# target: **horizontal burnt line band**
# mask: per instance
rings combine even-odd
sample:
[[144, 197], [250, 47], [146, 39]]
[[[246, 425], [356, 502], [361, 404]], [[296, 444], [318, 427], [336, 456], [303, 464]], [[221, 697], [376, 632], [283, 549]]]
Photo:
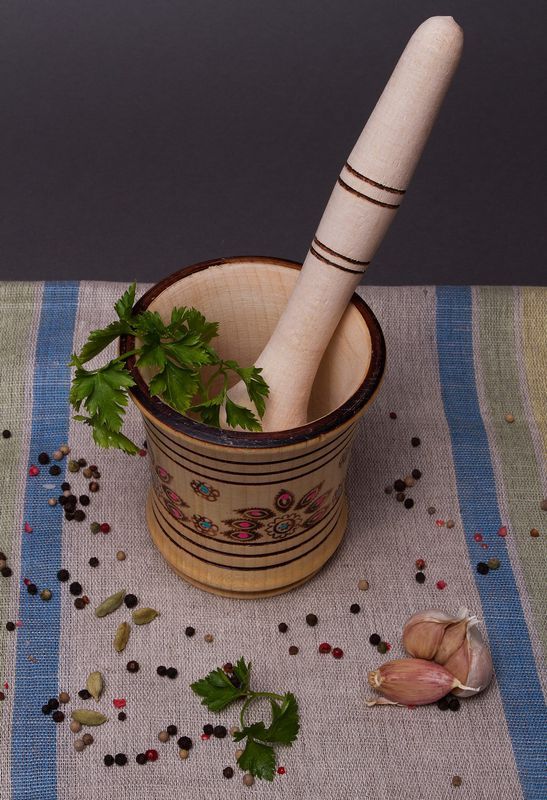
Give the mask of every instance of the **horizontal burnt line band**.
[[[288, 483], [315, 473], [331, 462], [328, 462], [303, 473], [289, 477], [285, 480], [278, 478], [271, 481], [233, 481], [224, 479], [209, 475], [194, 469], [189, 469], [184, 463], [179, 461], [168, 452], [156, 441], [154, 436], [149, 431], [149, 434], [157, 447], [169, 461], [183, 468], [189, 475], [193, 475], [213, 482], [217, 485], [258, 486], [263, 486], [278, 485], [282, 483]], [[255, 476], [249, 475], [249, 479]]]
[[[345, 435], [348, 430], [353, 430], [356, 423], [352, 423], [334, 438], [311, 451], [306, 451], [299, 455], [273, 461], [262, 461], [250, 462], [257, 466], [287, 463], [311, 456], [323, 450], [336, 442]], [[177, 442], [177, 446], [185, 451], [202, 458], [227, 464], [243, 465], [248, 466], [249, 460], [239, 461], [219, 458], [198, 452]], [[145, 418], [145, 425], [148, 429], [151, 426], [159, 434], [165, 435], [160, 427]]]
[[[152, 430], [145, 422], [145, 427], [152, 440], [158, 439], [169, 451], [182, 460], [180, 463], [190, 471], [191, 467], [186, 467], [186, 463], [196, 466], [201, 469], [205, 469], [229, 475], [239, 474], [251, 477], [262, 477], [287, 474], [314, 464], [326, 458], [325, 465], [342, 452], [348, 444], [353, 435], [353, 427], [348, 431], [346, 436], [340, 437], [342, 441], [336, 440], [332, 449], [327, 451], [317, 458], [285, 469], [260, 472], [247, 472], [239, 473], [238, 470], [227, 470], [205, 464], [200, 463], [184, 456], [171, 446], [171, 440], [165, 437], [156, 429]], [[271, 462], [273, 466], [277, 462]], [[292, 480], [289, 476], [286, 480]]]
[[406, 190], [399, 189], [387, 186], [371, 179], [358, 171], [347, 162], [346, 161], [345, 166], [349, 172], [369, 184], [373, 186], [391, 193], [402, 195], [406, 194]]
[[[161, 518], [177, 535], [199, 548], [215, 553], [240, 558], [262, 558], [277, 554], [275, 551], [270, 553], [234, 553], [207, 546], [196, 542], [182, 533], [178, 531], [174, 524], [166, 517], [162, 513]], [[307, 530], [311, 531], [317, 526], [324, 522], [325, 524], [311, 536], [295, 545], [288, 548], [284, 548], [281, 552], [288, 552], [299, 548], [316, 538], [330, 523], [330, 519], [338, 508], [344, 495], [341, 496], [325, 517]], [[233, 542], [234, 546], [250, 548], [280, 544], [280, 542], [273, 541], [256, 544], [240, 541], [242, 542]], [[180, 521], [176, 521], [183, 527], [193, 533], [197, 533], [194, 529]], [[156, 504], [153, 502], [153, 513], [157, 518]], [[216, 541], [228, 545], [228, 542], [222, 542], [212, 539], [206, 541]]]
[[[350, 263], [357, 265], [366, 266], [370, 265], [371, 261], [364, 261], [353, 259], [344, 255], [340, 253], [327, 246], [318, 239], [317, 236], [314, 236], [314, 242], [322, 249], [329, 253]], [[361, 272], [359, 269], [354, 272]]]
[[248, 571], [262, 571], [281, 568], [295, 562], [308, 555], [319, 547], [325, 542], [335, 529], [339, 521], [343, 509], [340, 509], [339, 513], [327, 533], [321, 541], [305, 552], [294, 558], [277, 564], [269, 565], [253, 566], [243, 567], [217, 563], [197, 555], [189, 551], [171, 537], [167, 531], [163, 528], [159, 519], [157, 521], [161, 531], [167, 539], [189, 556], [214, 567], [231, 570]]
[[400, 204], [392, 204], [383, 202], [369, 196], [363, 193], [348, 185], [343, 179], [339, 177], [337, 183], [344, 189], [360, 198], [379, 206], [392, 210], [396, 210]]
[[322, 255], [311, 245], [309, 249], [313, 256], [320, 260], [328, 265], [332, 266], [343, 271], [354, 274], [364, 274], [364, 270], [354, 270], [341, 265], [329, 259]]

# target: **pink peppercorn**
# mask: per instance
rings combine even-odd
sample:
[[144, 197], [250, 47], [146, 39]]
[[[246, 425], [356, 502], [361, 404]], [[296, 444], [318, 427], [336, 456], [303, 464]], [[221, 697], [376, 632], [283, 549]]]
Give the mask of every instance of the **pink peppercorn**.
[[443, 590], [446, 586], [447, 585], [445, 581], [443, 580], [439, 580], [438, 582], [437, 580], [436, 586], [439, 590]]
[[24, 525], [24, 528], [25, 532], [29, 533], [33, 531], [33, 529], [29, 522], [27, 520]]
[[473, 537], [476, 542], [481, 542], [483, 538], [481, 533], [478, 532], [474, 534], [474, 537]]
[[502, 526], [498, 531], [498, 536], [502, 537], [502, 538], [506, 537], [508, 532], [506, 526]]
[[324, 642], [320, 644], [318, 649], [320, 653], [325, 654], [330, 653], [332, 648], [330, 644], [326, 642]]
[[100, 526], [100, 531], [105, 534], [109, 533], [111, 529], [110, 525], [107, 523], [102, 523]]
[[344, 654], [342, 649], [337, 647], [336, 647], [332, 649], [332, 654], [335, 659], [340, 659], [342, 658]]
[[286, 769], [282, 766], [281, 766], [277, 768], [277, 772], [279, 775], [283, 775], [286, 773]]
[[36, 476], [40, 474], [40, 469], [34, 465], [32, 465], [29, 470], [29, 475], [32, 476]]
[[159, 755], [157, 750], [153, 749], [149, 749], [145, 751], [146, 759], [149, 761], [155, 761], [158, 759]]
[[208, 734], [202, 733], [200, 738], [204, 741], [208, 741], [210, 739], [210, 735]]
[[441, 519], [437, 519], [436, 521], [436, 525], [439, 527], [443, 527], [445, 525], [445, 521]]
[[419, 570], [421, 570], [425, 568], [426, 567], [426, 563], [425, 560], [421, 559], [417, 559], [415, 563], [416, 568]]
[[147, 455], [147, 450], [143, 448], [139, 450], [139, 456], [144, 457]]

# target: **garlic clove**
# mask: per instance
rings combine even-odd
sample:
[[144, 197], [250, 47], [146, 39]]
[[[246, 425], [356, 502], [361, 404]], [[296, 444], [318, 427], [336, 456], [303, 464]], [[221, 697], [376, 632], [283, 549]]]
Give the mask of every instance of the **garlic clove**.
[[375, 671], [369, 672], [368, 677], [369, 684], [391, 702], [406, 705], [423, 705], [435, 702], [456, 688], [468, 690], [472, 693], [478, 691], [464, 685], [443, 666], [424, 659], [401, 659], [385, 663]]
[[413, 657], [427, 659], [433, 659], [442, 642], [446, 630], [449, 626], [459, 623], [461, 619], [467, 615], [467, 609], [460, 609], [456, 617], [448, 615], [441, 611], [433, 609], [425, 612], [421, 612], [414, 615], [408, 620], [403, 629], [403, 644], [407, 652]]
[[445, 664], [452, 654], [461, 647], [466, 638], [468, 624], [469, 618], [464, 618], [459, 622], [453, 623], [446, 628], [440, 644], [434, 656], [435, 661], [440, 664]]
[[[478, 621], [475, 617], [469, 624], [467, 630], [466, 642], [468, 649], [468, 670], [466, 676], [460, 680], [465, 683], [480, 686], [481, 690], [487, 687], [493, 677], [493, 666], [490, 652], [478, 628]], [[464, 687], [459, 687], [454, 690], [454, 693], [461, 697], [466, 697], [477, 693], [477, 691]]]
[[447, 660], [444, 664], [444, 667], [460, 681], [465, 683], [469, 670], [470, 663], [469, 654], [469, 648], [467, 640], [466, 638], [461, 645]]

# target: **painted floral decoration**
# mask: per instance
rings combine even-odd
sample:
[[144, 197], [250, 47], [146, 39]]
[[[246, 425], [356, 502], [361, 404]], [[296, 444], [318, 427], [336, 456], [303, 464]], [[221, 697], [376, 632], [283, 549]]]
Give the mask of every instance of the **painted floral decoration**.
[[203, 497], [207, 500], [212, 502], [217, 500], [220, 494], [219, 490], [201, 481], [197, 480], [192, 480], [190, 484], [194, 492], [201, 497]]

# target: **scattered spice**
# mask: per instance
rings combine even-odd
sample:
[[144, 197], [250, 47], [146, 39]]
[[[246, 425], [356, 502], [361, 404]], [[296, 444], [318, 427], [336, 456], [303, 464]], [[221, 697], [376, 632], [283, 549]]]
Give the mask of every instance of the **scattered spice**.
[[425, 583], [426, 579], [426, 577], [424, 573], [420, 571], [416, 573], [415, 577], [416, 583], [417, 581], [420, 585], [421, 584]]
[[492, 570], [498, 570], [501, 564], [500, 560], [496, 558], [490, 558], [487, 563], [487, 566]]
[[310, 626], [312, 627], [318, 624], [318, 618], [315, 614], [311, 613], [306, 615], [306, 623]]
[[333, 657], [338, 660], [342, 658], [344, 654], [342, 649], [338, 647], [334, 647], [336, 648], [333, 648], [332, 653]]
[[422, 473], [419, 469], [415, 468], [416, 469], [413, 469], [411, 474], [414, 479], [418, 480], [421, 478], [422, 474]]
[[330, 644], [326, 642], [324, 642], [320, 644], [318, 649], [320, 654], [326, 654], [330, 653], [332, 648]]
[[210, 633], [206, 633], [204, 636], [204, 641], [207, 643], [212, 643], [214, 640], [214, 636]]
[[414, 501], [412, 498], [408, 498], [404, 500], [404, 507], [407, 509], [409, 509], [413, 507], [414, 505]]
[[94, 614], [98, 617], [103, 617], [117, 610], [121, 605], [125, 596], [125, 590], [123, 589], [107, 598], [96, 609]]
[[153, 762], [157, 760], [158, 760], [159, 755], [157, 750], [153, 749], [148, 749], [145, 754], [148, 761], [152, 761]]
[[350, 612], [353, 614], [357, 614], [360, 612], [361, 608], [359, 604], [355, 603], [352, 603], [350, 607]]
[[181, 736], [177, 742], [179, 748], [188, 752], [192, 748], [193, 744], [192, 740], [187, 736]]
[[126, 558], [126, 554], [124, 551], [120, 550], [116, 552], [116, 559], [119, 561], [124, 561]]
[[540, 534], [539, 530], [535, 528], [532, 528], [530, 531], [530, 536], [533, 538], [538, 538]]
[[169, 667], [166, 672], [167, 677], [171, 679], [175, 679], [178, 675], [178, 671], [177, 669], [173, 667]]
[[454, 528], [455, 524], [455, 522], [451, 519], [450, 519], [446, 521], [446, 526], [449, 530], [450, 529]]
[[191, 626], [187, 626], [185, 629], [185, 635], [190, 638], [194, 636], [195, 634], [195, 628]]
[[139, 671], [140, 667], [140, 666], [137, 661], [133, 660], [132, 660], [127, 663], [126, 667], [127, 671], [131, 673], [135, 673]]
[[427, 508], [427, 513], [432, 516], [433, 515], [436, 513], [436, 508], [433, 506], [431, 506]]
[[145, 753], [138, 753], [136, 757], [136, 761], [139, 765], [143, 765], [147, 762], [147, 758]]
[[223, 774], [224, 778], [230, 779], [232, 778], [234, 774], [234, 769], [230, 766], [228, 766], [223, 769]]
[[476, 566], [476, 570], [479, 574], [484, 575], [488, 574], [489, 570], [489, 565], [483, 562], [479, 562]]
[[278, 624], [278, 628], [279, 632], [284, 633], [286, 633], [288, 629], [288, 625], [286, 623], [282, 622]]
[[75, 720], [72, 720], [69, 727], [70, 727], [71, 732], [75, 733], [79, 733], [82, 727], [81, 723]]
[[297, 646], [293, 645], [291, 645], [288, 650], [289, 654], [292, 655], [297, 655], [299, 651], [299, 649]]
[[40, 591], [40, 598], [45, 601], [48, 602], [52, 597], [52, 593], [50, 589], [46, 588], [45, 588]]
[[381, 637], [376, 633], [374, 633], [370, 635], [369, 640], [370, 644], [374, 646], [375, 646], [379, 645], [381, 641]]
[[422, 570], [426, 567], [426, 563], [424, 559], [419, 558], [415, 561], [415, 565], [418, 570]]
[[440, 580], [436, 582], [436, 588], [440, 590], [444, 590], [445, 589], [447, 585], [445, 581], [444, 580]]
[[504, 538], [507, 536], [508, 530], [506, 526], [503, 526], [499, 528], [498, 532], [498, 536]]
[[99, 566], [99, 559], [96, 557], [91, 557], [89, 560], [89, 566], [93, 567], [94, 568], [98, 566]]
[[544, 511], [547, 511], [547, 499], [543, 499], [540, 503], [540, 509]]
[[369, 582], [364, 579], [360, 579], [358, 583], [358, 589], [363, 591], [367, 591], [369, 588]]
[[248, 773], [243, 776], [243, 777], [242, 781], [245, 786], [249, 787], [253, 785], [255, 781], [255, 780], [252, 774]]
[[152, 608], [148, 607], [144, 607], [132, 612], [132, 619], [136, 625], [143, 625], [148, 624], [152, 621], [158, 616], [159, 616], [159, 612]]
[[412, 437], [411, 440], [411, 444], [413, 447], [417, 447], [420, 446], [421, 442], [420, 438], [418, 437]]
[[506, 413], [504, 417], [505, 421], [508, 423], [513, 423], [515, 420], [514, 416], [510, 413]]
[[127, 763], [127, 757], [124, 753], [119, 753], [115, 755], [114, 759], [115, 763], [119, 766], [125, 766]]
[[59, 701], [61, 704], [65, 704], [69, 702], [70, 700], [70, 695], [66, 692], [60, 692], [59, 697]]
[[388, 647], [386, 642], [380, 641], [380, 643], [378, 643], [377, 648], [376, 648], [380, 654], [384, 654], [388, 651]]
[[456, 775], [452, 777], [451, 783], [453, 787], [457, 787], [461, 786], [462, 782], [462, 778], [458, 775]]

